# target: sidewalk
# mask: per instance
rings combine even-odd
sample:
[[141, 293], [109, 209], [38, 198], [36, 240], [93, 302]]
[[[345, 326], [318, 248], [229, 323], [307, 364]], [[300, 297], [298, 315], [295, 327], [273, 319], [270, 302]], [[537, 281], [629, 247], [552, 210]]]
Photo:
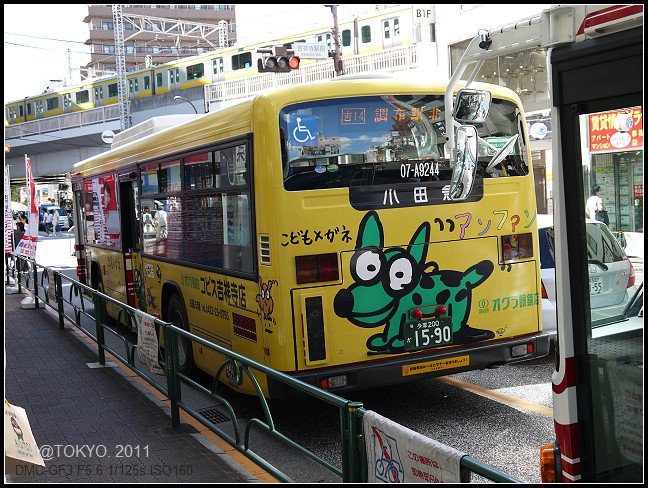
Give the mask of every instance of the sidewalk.
[[57, 317], [50, 308], [22, 310], [20, 303], [25, 294], [5, 295], [5, 398], [12, 404], [25, 408], [37, 443], [45, 460], [45, 468], [39, 467], [30, 473], [5, 477], [5, 481], [46, 483], [61, 482], [161, 482], [248, 483], [276, 481], [264, 471], [192, 418], [181, 412], [182, 428], [175, 432], [171, 427], [168, 403], [156, 390], [146, 388], [144, 382], [107, 353], [106, 360], [109, 367], [99, 367], [96, 347], [92, 341], [67, 322], [64, 331], [59, 329]]

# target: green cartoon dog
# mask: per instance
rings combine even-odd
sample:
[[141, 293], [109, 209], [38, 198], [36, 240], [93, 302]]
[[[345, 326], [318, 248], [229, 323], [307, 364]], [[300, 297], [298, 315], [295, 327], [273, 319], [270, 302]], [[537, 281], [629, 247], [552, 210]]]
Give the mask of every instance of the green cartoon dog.
[[386, 326], [382, 332], [367, 339], [367, 347], [370, 351], [399, 353], [404, 351], [403, 323], [408, 320], [410, 311], [415, 308], [444, 305], [451, 319], [454, 344], [462, 344], [494, 338], [495, 334], [491, 331], [472, 328], [467, 324], [471, 306], [472, 289], [484, 282], [492, 273], [494, 266], [491, 261], [484, 260], [470, 267], [464, 272], [450, 270], [440, 271], [436, 262], [425, 263], [430, 235], [430, 223], [426, 222], [420, 225], [406, 249], [395, 247], [383, 249], [384, 239], [382, 225], [376, 212], [370, 211], [363, 219], [360, 225], [355, 254], [351, 260], [351, 273], [355, 283], [337, 293], [334, 302], [335, 313], [362, 328]]

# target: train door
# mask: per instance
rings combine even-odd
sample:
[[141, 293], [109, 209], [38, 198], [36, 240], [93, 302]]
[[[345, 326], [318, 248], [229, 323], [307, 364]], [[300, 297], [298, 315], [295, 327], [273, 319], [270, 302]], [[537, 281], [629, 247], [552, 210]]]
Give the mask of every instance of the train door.
[[395, 18], [382, 19], [382, 28], [383, 48], [385, 49], [400, 46], [402, 43], [400, 20], [399, 17], [393, 17]]
[[[641, 482], [643, 478], [643, 256], [628, 256], [612, 233], [625, 223], [630, 226], [630, 215], [636, 211], [630, 200], [630, 175], [639, 161], [643, 168], [643, 138], [640, 113], [643, 97], [643, 35], [640, 27], [554, 49], [551, 53], [554, 125], [560, 131], [554, 142], [554, 157], [558, 157], [557, 172], [554, 176], [556, 259], [558, 303], [558, 347], [557, 368], [553, 375], [554, 415], [561, 464], [558, 470], [564, 481], [601, 482]], [[586, 201], [598, 193], [610, 217], [610, 226], [585, 219]], [[628, 159], [625, 168], [614, 162], [621, 158]], [[603, 220], [603, 215], [596, 214], [595, 220]], [[589, 232], [592, 227], [599, 229], [598, 233]], [[616, 199], [625, 194], [625, 201]]]

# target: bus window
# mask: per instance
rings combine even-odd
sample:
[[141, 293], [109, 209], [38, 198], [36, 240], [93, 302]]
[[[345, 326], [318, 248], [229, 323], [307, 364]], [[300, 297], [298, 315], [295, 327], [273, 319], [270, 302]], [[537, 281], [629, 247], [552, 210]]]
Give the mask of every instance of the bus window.
[[[288, 106], [281, 113], [280, 121], [284, 139], [282, 143], [285, 155], [283, 163], [284, 187], [290, 191], [421, 182], [449, 182], [452, 174], [449, 158], [444, 155], [445, 131], [443, 120], [444, 107], [442, 96], [402, 96], [367, 97], [339, 100], [333, 99]], [[503, 162], [490, 168], [489, 163], [494, 152], [519, 131], [519, 111], [513, 103], [500, 100], [493, 102], [489, 117], [484, 123], [475, 124], [481, 141], [477, 173], [478, 178], [522, 176], [529, 174], [528, 158], [520, 137]]]

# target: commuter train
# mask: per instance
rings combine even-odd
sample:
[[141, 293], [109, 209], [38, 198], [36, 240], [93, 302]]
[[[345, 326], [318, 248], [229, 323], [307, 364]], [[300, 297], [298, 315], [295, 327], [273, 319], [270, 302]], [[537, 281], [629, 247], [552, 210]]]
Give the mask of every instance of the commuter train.
[[[217, 82], [242, 78], [258, 74], [257, 61], [261, 55], [256, 50], [279, 45], [291, 48], [294, 42], [325, 43], [330, 53], [335, 49], [332, 28], [321, 27], [281, 38], [252, 44], [232, 46], [177, 60], [168, 63], [130, 72], [126, 76], [126, 89], [131, 100], [172, 92], [180, 92], [185, 89]], [[78, 85], [47, 92], [5, 104], [5, 126], [87, 110], [118, 103], [117, 75], [87, 81]], [[364, 54], [414, 43], [413, 7], [409, 5], [385, 8], [339, 23], [340, 50], [342, 57], [357, 54]], [[302, 59], [302, 65], [316, 61], [311, 59]]]

